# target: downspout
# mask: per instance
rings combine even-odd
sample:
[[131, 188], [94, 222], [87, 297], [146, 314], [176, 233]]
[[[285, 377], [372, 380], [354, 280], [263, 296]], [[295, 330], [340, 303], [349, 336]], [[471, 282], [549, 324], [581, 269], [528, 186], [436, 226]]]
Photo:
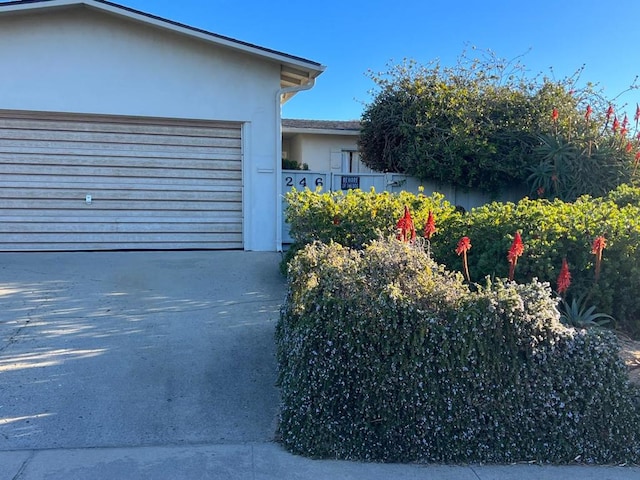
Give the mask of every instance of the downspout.
[[276, 105], [275, 113], [277, 129], [276, 148], [275, 156], [276, 162], [276, 187], [277, 191], [276, 220], [276, 247], [278, 252], [282, 252], [282, 239], [283, 217], [282, 201], [281, 197], [282, 193], [282, 129], [281, 106], [281, 99], [283, 95], [290, 93], [295, 93], [306, 90], [309, 90], [315, 86], [315, 78], [310, 78], [308, 83], [299, 86], [285, 87], [278, 90], [275, 97]]

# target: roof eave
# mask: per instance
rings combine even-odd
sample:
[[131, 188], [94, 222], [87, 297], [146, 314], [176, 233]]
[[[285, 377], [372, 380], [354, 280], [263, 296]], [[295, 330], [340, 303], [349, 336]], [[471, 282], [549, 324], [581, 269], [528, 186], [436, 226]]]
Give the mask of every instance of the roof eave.
[[295, 134], [310, 134], [333, 135], [352, 136], [356, 136], [360, 135], [360, 130], [356, 130], [352, 129], [348, 130], [342, 129], [328, 129], [314, 128], [294, 127], [290, 127], [282, 126], [282, 133]]
[[281, 64], [281, 87], [306, 85], [323, 72], [326, 67], [320, 63], [237, 40], [156, 16], [103, 0], [34, 0], [32, 1], [20, 1], [0, 4], [0, 13], [59, 8], [82, 5], [118, 16], [125, 17], [131, 20], [161, 28], [217, 45], [221, 46], [264, 58]]

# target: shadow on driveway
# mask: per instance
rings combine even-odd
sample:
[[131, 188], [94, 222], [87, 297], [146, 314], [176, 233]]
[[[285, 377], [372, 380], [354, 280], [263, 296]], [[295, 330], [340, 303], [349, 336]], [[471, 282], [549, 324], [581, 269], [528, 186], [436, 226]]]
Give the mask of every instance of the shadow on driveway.
[[279, 254], [235, 251], [195, 252], [41, 253], [0, 254], [0, 450], [260, 442], [272, 439], [276, 425], [278, 402], [273, 334], [286, 286], [278, 271]]

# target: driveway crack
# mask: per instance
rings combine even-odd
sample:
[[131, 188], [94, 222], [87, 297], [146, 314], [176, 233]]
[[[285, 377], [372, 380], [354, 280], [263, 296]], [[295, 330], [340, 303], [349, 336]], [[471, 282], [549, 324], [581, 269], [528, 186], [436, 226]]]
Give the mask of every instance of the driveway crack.
[[481, 480], [481, 478], [472, 465], [469, 465], [470, 470], [471, 470], [478, 480]]
[[28, 465], [33, 459], [34, 458], [36, 453], [35, 451], [31, 451], [29, 455], [22, 464], [18, 471], [17, 472], [12, 479], [13, 480], [19, 480], [22, 476], [22, 475], [25, 471]]
[[12, 345], [18, 342], [20, 336], [22, 332], [30, 323], [31, 319], [25, 320], [23, 324], [17, 328], [9, 338], [6, 343], [6, 344], [0, 347], [0, 353], [4, 352], [8, 348]]

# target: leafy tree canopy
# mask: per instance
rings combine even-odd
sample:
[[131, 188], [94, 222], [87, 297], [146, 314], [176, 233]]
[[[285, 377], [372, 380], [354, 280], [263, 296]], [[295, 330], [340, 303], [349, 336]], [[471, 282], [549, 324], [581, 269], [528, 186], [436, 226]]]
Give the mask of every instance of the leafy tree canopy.
[[495, 193], [509, 186], [526, 184], [535, 195], [571, 199], [585, 193], [599, 195], [622, 183], [631, 182], [636, 174], [638, 142], [629, 126], [621, 127], [622, 116], [615, 132], [612, 128], [617, 107], [605, 99], [592, 82], [577, 88], [584, 66], [572, 76], [557, 80], [541, 75], [531, 78], [519, 59], [508, 61], [498, 58], [492, 51], [478, 52], [479, 56], [472, 58], [464, 52], [454, 67], [443, 67], [438, 60], [424, 66], [410, 60], [391, 66], [387, 72], [368, 74], [377, 86], [373, 100], [363, 112], [360, 144], [363, 161], [374, 170], [402, 172], [428, 180]]

